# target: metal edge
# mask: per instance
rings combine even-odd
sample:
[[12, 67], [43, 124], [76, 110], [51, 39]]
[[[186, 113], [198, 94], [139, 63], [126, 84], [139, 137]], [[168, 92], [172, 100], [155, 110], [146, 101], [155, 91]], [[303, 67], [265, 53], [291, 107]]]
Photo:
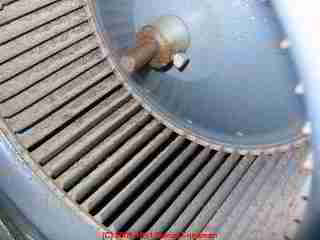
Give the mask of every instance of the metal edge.
[[0, 176], [0, 187], [3, 192], [19, 209], [24, 216], [37, 227], [37, 229], [49, 239], [55, 240], [58, 239], [100, 239], [98, 232], [105, 231], [109, 231], [109, 229], [95, 221], [94, 218], [87, 214], [60, 189], [54, 183], [51, 178], [46, 175], [42, 170], [39, 165], [34, 162], [27, 151], [22, 146], [8, 127], [2, 118], [0, 118], [0, 157], [1, 161]]
[[311, 195], [307, 210], [296, 239], [304, 239], [308, 240], [315, 239], [319, 239], [320, 229], [319, 230], [320, 218], [320, 146], [319, 142], [320, 138], [320, 101], [319, 94], [320, 90], [319, 77], [320, 62], [319, 47], [320, 33], [315, 29], [316, 23], [320, 22], [319, 7], [319, 2], [310, 0], [305, 1], [273, 0], [273, 3], [292, 43], [292, 50], [306, 91], [305, 91], [309, 116], [312, 123], [312, 141], [314, 157], [314, 165], [312, 174]]

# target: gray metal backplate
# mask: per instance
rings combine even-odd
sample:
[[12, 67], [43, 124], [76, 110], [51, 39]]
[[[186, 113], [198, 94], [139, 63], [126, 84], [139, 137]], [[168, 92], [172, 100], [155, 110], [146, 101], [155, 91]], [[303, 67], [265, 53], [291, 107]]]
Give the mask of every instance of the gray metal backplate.
[[191, 47], [187, 52], [190, 57], [191, 62], [182, 73], [173, 68], [163, 72], [159, 72], [152, 70], [146, 70], [130, 78], [129, 82], [134, 92], [144, 97], [154, 111], [170, 114], [172, 120], [177, 126], [191, 129], [194, 133], [214, 141], [251, 148], [267, 144], [288, 144], [299, 137], [301, 127], [305, 120], [305, 111], [302, 97], [294, 94], [294, 89], [298, 82], [298, 77], [288, 49], [280, 49], [280, 43], [286, 36], [280, 25], [270, 2], [265, 0], [234, 0], [230, 1], [220, 0], [162, 0], [137, 0], [133, 1], [121, 0], [97, 0], [97, 13], [100, 23], [108, 33], [111, 40], [111, 45], [117, 50], [134, 46], [134, 33], [142, 26], [162, 15], [175, 15], [181, 17], [188, 25], [191, 36]]

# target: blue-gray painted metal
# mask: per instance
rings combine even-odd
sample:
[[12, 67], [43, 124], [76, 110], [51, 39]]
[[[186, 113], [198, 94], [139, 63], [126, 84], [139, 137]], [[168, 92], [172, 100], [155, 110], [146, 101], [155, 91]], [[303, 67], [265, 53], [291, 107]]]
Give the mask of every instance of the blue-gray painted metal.
[[297, 139], [305, 120], [303, 97], [295, 95], [294, 90], [298, 81], [298, 77], [288, 50], [280, 48], [280, 43], [286, 36], [269, 1], [261, 0], [234, 0], [230, 1], [220, 0], [216, 1], [206, 0], [201, 1], [189, 0], [167, 0], [163, 1], [153, 0], [138, 0], [134, 1], [120, 0], [96, 0], [98, 22], [111, 40], [111, 45], [115, 51], [125, 48], [134, 46], [135, 38], [135, 32], [142, 26], [161, 16], [168, 15], [175, 15], [183, 19], [187, 25], [191, 35], [191, 44], [188, 54], [190, 58], [190, 64], [182, 73], [174, 67], [165, 72], [150, 70], [134, 75], [129, 81], [130, 85], [135, 93], [143, 97], [149, 104], [155, 112], [160, 112], [167, 116], [175, 126], [192, 130], [197, 135], [202, 136], [212, 141], [250, 149], [262, 148], [262, 145], [273, 144], [285, 144], [290, 143]]
[[2, 134], [0, 136], [0, 189], [13, 204], [18, 207], [19, 211], [32, 223], [36, 229], [50, 240], [65, 239], [89, 240], [98, 239], [97, 233], [98, 229], [92, 224], [90, 224], [75, 211], [76, 209], [69, 208], [65, 203], [63, 195], [60, 200], [57, 196], [40, 177], [33, 172], [25, 160], [20, 159], [14, 149]]
[[0, 191], [0, 234], [1, 240], [46, 240], [45, 236], [42, 235], [31, 222], [29, 222], [27, 218], [23, 215], [21, 213], [11, 200], [6, 197], [5, 194]]
[[314, 164], [310, 202], [308, 208], [307, 214], [302, 228], [300, 233], [296, 239], [313, 240], [320, 239], [320, 151], [320, 33], [317, 27], [320, 21], [320, 13], [319, 15], [320, 2], [311, 0], [300, 1], [282, 0], [274, 0], [274, 4], [284, 25], [286, 28], [292, 44], [293, 51], [305, 89], [309, 116], [312, 123], [312, 132], [314, 156]]

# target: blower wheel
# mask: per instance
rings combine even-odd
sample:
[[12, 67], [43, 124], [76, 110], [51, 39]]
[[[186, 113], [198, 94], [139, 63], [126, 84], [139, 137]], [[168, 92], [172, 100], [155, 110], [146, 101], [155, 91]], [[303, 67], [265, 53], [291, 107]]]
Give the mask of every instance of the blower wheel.
[[[17, 188], [10, 176], [0, 173], [0, 187], [36, 227], [49, 239], [82, 239], [89, 236], [79, 231], [69, 231], [63, 228], [77, 229], [75, 221], [62, 224], [49, 213], [42, 219], [31, 211], [41, 211], [42, 195], [28, 193], [27, 184], [40, 178], [50, 192], [65, 208], [65, 214], [74, 214], [96, 231], [172, 233], [218, 233], [218, 239], [292, 239], [300, 225], [307, 200], [307, 185], [310, 177], [303, 167], [305, 157], [308, 150], [308, 125], [302, 96], [297, 93], [298, 77], [289, 52], [289, 44], [270, 2], [263, 0], [201, 1], [187, 0], [0, 0], [0, 133], [9, 148], [20, 160], [15, 163], [31, 170], [30, 179]], [[34, 200], [33, 208], [25, 207]], [[19, 188], [21, 199], [16, 197]], [[58, 225], [61, 232], [55, 231]]]

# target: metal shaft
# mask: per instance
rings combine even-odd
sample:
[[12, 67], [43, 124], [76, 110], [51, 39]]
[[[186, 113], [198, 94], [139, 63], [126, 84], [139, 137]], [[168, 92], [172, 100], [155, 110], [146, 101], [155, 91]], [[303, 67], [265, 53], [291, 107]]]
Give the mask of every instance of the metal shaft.
[[151, 41], [144, 45], [131, 49], [128, 51], [128, 55], [122, 57], [121, 60], [121, 64], [126, 71], [130, 73], [136, 72], [142, 68], [151, 61], [151, 59], [155, 56], [159, 49], [159, 44], [155, 41]]

